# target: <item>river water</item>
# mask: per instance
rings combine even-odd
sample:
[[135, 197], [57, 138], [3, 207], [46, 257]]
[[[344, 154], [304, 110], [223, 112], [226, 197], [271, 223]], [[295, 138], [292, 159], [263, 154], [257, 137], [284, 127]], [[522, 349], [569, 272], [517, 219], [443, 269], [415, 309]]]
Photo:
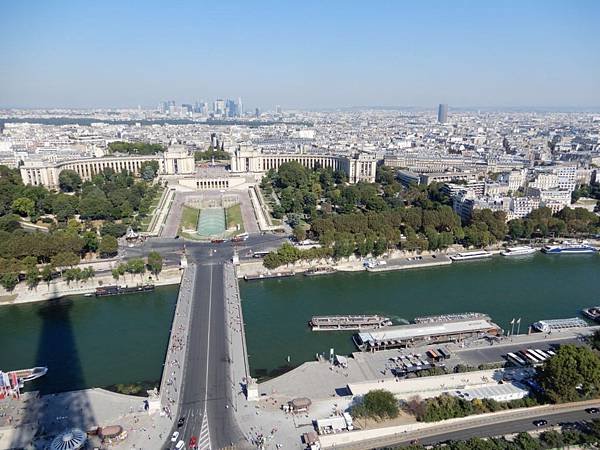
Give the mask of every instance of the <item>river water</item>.
[[0, 307], [0, 369], [6, 371], [41, 366], [48, 366], [48, 375], [26, 385], [26, 390], [39, 390], [43, 393], [58, 392], [91, 387], [102, 387], [118, 383], [155, 382], [160, 378], [179, 286], [157, 287], [152, 293], [104, 297], [100, 298], [77, 296], [41, 303], [34, 303]]
[[250, 366], [254, 376], [262, 377], [275, 375], [286, 367], [289, 355], [291, 367], [308, 360], [314, 360], [317, 353], [328, 353], [332, 347], [336, 353], [345, 354], [355, 351], [350, 332], [311, 332], [307, 325], [312, 315], [341, 314], [384, 314], [397, 323], [405, 323], [417, 316], [446, 313], [474, 311], [488, 313], [499, 326], [510, 330], [510, 319], [522, 317], [520, 332], [525, 333], [529, 324], [540, 319], [575, 317], [583, 307], [599, 304], [598, 283], [600, 279], [600, 255], [545, 255], [540, 253], [533, 256], [508, 258], [498, 256], [488, 260], [456, 263], [446, 266], [382, 273], [341, 273], [308, 278], [300, 276], [276, 280], [240, 282]]
[[[336, 353], [347, 354], [354, 351], [350, 332], [311, 332], [306, 324], [313, 314], [381, 314], [389, 316], [397, 323], [405, 323], [420, 315], [473, 311], [488, 313], [496, 323], [507, 330], [511, 318], [522, 318], [521, 333], [526, 333], [528, 324], [539, 319], [575, 317], [583, 307], [599, 304], [600, 255], [549, 255], [537, 254], [522, 258], [495, 257], [486, 261], [457, 263], [447, 266], [383, 273], [341, 273], [319, 277], [298, 277], [275, 280], [240, 282], [250, 365], [254, 377], [272, 376], [291, 366], [296, 366], [334, 348]], [[0, 307], [0, 368], [5, 371], [42, 365], [49, 367], [49, 374], [28, 385], [28, 389], [38, 389], [44, 393], [139, 382], [158, 382], [160, 375], [179, 286], [158, 287], [153, 293], [99, 298], [74, 297], [48, 302]]]

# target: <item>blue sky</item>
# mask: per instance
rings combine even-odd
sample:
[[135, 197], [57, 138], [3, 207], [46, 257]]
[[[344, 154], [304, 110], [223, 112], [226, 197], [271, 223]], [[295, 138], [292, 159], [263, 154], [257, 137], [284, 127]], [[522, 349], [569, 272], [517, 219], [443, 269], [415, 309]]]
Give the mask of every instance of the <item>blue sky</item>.
[[101, 107], [154, 106], [161, 100], [175, 99], [178, 103], [220, 97], [243, 98], [245, 105], [272, 109], [276, 103], [288, 108], [313, 108], [373, 105], [430, 106], [443, 102], [456, 106], [600, 106], [600, 0], [533, 1], [293, 1], [111, 1], [23, 1], [3, 2], [0, 12], [0, 107]]

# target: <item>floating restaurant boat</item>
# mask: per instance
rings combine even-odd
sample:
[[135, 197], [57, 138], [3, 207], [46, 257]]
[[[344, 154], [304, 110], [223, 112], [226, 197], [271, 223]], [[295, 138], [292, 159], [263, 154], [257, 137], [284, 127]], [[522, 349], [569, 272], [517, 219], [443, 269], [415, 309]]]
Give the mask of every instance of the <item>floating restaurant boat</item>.
[[534, 254], [537, 250], [536, 249], [529, 246], [518, 246], [514, 247], [508, 247], [504, 250], [499, 253], [503, 256], [521, 256]]
[[119, 286], [115, 285], [99, 287], [96, 288], [95, 293], [96, 296], [106, 296], [126, 294], [136, 293], [147, 292], [154, 290], [155, 286], [152, 284], [146, 284], [144, 285], [139, 285], [130, 287], [128, 286]]
[[462, 252], [448, 255], [449, 258], [454, 262], [465, 261], [488, 258], [492, 256], [492, 253], [481, 250], [483, 251]]
[[578, 317], [573, 318], [560, 319], [542, 320], [532, 323], [532, 328], [537, 331], [547, 333], [556, 331], [560, 331], [566, 329], [580, 328], [589, 327], [588, 323]]
[[594, 321], [599, 322], [600, 322], [600, 306], [595, 306], [593, 307], [585, 308], [581, 311], [584, 316]]
[[308, 323], [312, 330], [313, 331], [355, 330], [370, 329], [377, 329], [383, 327], [391, 326], [392, 324], [391, 320], [387, 317], [376, 315], [334, 315], [330, 316], [313, 316]]

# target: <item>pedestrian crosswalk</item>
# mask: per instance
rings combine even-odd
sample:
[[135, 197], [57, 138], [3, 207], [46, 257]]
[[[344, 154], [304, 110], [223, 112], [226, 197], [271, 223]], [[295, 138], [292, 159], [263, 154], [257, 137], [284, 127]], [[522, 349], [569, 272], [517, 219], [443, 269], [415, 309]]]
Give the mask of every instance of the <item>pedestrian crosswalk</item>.
[[211, 450], [210, 436], [208, 423], [206, 411], [205, 410], [202, 419], [202, 424], [200, 432], [198, 438], [198, 450]]

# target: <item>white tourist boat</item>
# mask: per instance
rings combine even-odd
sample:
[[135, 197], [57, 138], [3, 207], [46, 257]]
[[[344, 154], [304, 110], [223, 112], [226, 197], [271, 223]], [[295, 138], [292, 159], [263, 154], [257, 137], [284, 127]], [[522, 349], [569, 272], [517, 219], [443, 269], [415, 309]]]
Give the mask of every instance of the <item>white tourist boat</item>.
[[492, 253], [485, 251], [474, 251], [470, 252], [464, 252], [453, 254], [447, 256], [453, 261], [466, 261], [480, 259], [488, 258], [492, 256]]
[[537, 250], [536, 249], [529, 246], [518, 246], [514, 247], [508, 247], [504, 250], [499, 253], [503, 256], [521, 256], [534, 254]]

